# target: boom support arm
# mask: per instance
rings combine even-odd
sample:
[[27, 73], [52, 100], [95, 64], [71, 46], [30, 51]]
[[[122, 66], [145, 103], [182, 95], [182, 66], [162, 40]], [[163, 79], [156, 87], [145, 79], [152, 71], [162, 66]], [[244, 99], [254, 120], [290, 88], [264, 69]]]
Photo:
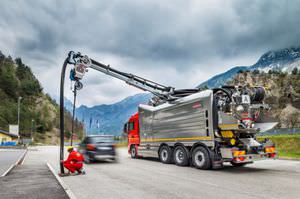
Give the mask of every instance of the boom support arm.
[[128, 73], [122, 72], [113, 68], [112, 68], [108, 65], [106, 65], [89, 58], [88, 56], [84, 56], [79, 53], [74, 53], [72, 50], [69, 54], [68, 59], [68, 63], [74, 65], [74, 68], [73, 73], [74, 79], [78, 80], [82, 79], [84, 75], [87, 70], [87, 68], [91, 68], [98, 71], [110, 76], [114, 77], [127, 83], [128, 84], [140, 89], [144, 91], [146, 91], [150, 92], [161, 99], [166, 100], [167, 100], [171, 97], [170, 95], [174, 90], [174, 88], [165, 86], [135, 75]]

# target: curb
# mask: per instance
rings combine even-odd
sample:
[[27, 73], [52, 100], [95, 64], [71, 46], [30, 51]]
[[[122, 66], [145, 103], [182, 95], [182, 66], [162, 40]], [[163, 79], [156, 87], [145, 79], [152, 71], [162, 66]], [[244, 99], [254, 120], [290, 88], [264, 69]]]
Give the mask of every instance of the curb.
[[46, 162], [48, 163], [46, 163], [49, 169], [55, 177], [56, 179], [64, 190], [70, 199], [77, 199], [77, 198], [71, 190], [62, 180], [56, 173], [54, 169], [53, 168], [50, 163]]
[[287, 160], [296, 161], [300, 161], [300, 158], [295, 158], [285, 157], [281, 157], [277, 159], [282, 160]]
[[28, 150], [27, 148], [17, 161], [6, 170], [0, 177], [4, 177], [10, 173], [17, 165], [22, 165], [23, 163]]

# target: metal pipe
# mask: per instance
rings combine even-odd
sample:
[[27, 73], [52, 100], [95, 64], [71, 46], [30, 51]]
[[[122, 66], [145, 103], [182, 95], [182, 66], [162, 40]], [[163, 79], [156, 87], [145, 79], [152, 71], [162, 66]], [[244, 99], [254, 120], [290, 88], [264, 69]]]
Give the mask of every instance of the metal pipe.
[[18, 124], [18, 134], [21, 134], [19, 133], [20, 131], [20, 102], [22, 98], [23, 97], [18, 97], [18, 108], [17, 112], [18, 110], [17, 117], [18, 122], [17, 120]]
[[64, 168], [63, 164], [64, 156], [64, 87], [65, 75], [66, 67], [68, 63], [69, 58], [70, 57], [66, 58], [62, 67], [61, 75], [60, 90], [60, 170], [63, 175], [64, 173]]
[[74, 89], [73, 94], [74, 92], [73, 108], [72, 121], [71, 137], [71, 141], [70, 145], [73, 146], [73, 141], [74, 127], [75, 114], [75, 110], [76, 106], [75, 107], [77, 93], [77, 89], [75, 85]]

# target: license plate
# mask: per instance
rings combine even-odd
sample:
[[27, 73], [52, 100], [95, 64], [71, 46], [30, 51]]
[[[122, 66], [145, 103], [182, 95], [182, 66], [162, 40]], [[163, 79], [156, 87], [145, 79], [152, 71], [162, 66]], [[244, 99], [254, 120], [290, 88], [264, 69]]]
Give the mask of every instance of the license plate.
[[110, 150], [112, 148], [110, 147], [98, 147], [99, 150]]
[[250, 104], [250, 96], [248, 95], [242, 95], [242, 103], [245, 104]]

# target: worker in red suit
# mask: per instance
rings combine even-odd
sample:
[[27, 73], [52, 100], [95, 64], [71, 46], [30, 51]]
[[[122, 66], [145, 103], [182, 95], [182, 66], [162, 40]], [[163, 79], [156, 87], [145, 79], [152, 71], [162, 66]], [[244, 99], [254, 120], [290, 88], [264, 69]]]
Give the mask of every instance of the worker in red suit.
[[83, 155], [75, 150], [74, 149], [72, 146], [69, 146], [67, 149], [69, 153], [67, 160], [63, 161], [63, 164], [65, 168], [69, 170], [69, 173], [75, 173], [73, 172], [77, 171], [79, 175], [80, 174], [84, 173], [82, 171], [84, 158]]

